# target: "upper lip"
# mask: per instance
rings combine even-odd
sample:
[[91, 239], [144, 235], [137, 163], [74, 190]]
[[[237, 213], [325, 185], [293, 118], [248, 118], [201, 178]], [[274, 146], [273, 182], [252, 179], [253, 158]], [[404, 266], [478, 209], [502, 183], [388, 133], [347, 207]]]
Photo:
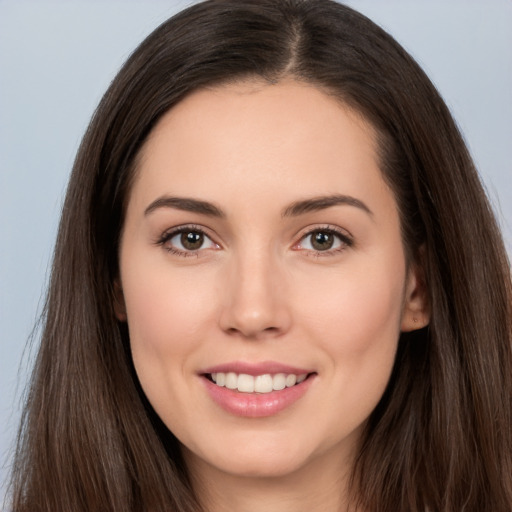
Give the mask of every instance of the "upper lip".
[[255, 363], [240, 361], [234, 361], [232, 362], [222, 363], [205, 369], [198, 373], [202, 374], [223, 373], [228, 373], [232, 372], [238, 374], [245, 374], [255, 376], [267, 374], [278, 374], [278, 373], [299, 375], [312, 373], [312, 369], [301, 368], [273, 361], [267, 361]]

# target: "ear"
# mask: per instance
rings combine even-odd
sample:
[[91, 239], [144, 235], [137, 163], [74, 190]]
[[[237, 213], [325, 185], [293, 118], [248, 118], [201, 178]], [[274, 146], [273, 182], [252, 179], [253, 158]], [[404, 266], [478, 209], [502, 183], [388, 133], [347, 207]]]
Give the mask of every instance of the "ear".
[[121, 284], [119, 278], [114, 280], [114, 300], [113, 304], [114, 310], [115, 315], [118, 321], [125, 322], [127, 321], [127, 317], [124, 296]]
[[401, 332], [408, 332], [420, 329], [428, 325], [430, 321], [430, 305], [428, 288], [426, 282], [423, 266], [419, 262], [411, 264], [408, 272], [406, 284], [401, 324]]

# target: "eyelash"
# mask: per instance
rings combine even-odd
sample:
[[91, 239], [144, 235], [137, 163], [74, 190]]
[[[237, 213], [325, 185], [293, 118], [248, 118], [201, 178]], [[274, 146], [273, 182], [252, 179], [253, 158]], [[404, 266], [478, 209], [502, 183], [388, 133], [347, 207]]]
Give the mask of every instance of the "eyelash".
[[[311, 249], [303, 249], [305, 252], [314, 257], [321, 257], [332, 256], [340, 253], [353, 246], [354, 242], [351, 236], [337, 228], [330, 225], [326, 225], [313, 228], [304, 233], [300, 238], [298, 242], [293, 245], [292, 249], [300, 251], [300, 247], [304, 240], [316, 233], [322, 233], [335, 236], [342, 245], [333, 249], [328, 249], [324, 251]], [[166, 244], [177, 235], [185, 233], [194, 233], [202, 235], [217, 247], [220, 247], [206, 232], [201, 226], [193, 225], [186, 225], [177, 227], [163, 233], [160, 238], [155, 243], [161, 246], [170, 253], [182, 257], [199, 257], [199, 253], [206, 249], [201, 248], [194, 250], [182, 250]]]
[[298, 248], [307, 238], [312, 236], [316, 233], [320, 233], [332, 235], [338, 239], [341, 245], [335, 248], [322, 251], [318, 250], [304, 249], [309, 255], [315, 258], [333, 256], [338, 254], [354, 246], [354, 240], [349, 234], [332, 225], [326, 225], [324, 226], [320, 226], [307, 230], [300, 238], [298, 243], [294, 244], [293, 248]]
[[170, 230], [163, 233], [156, 243], [156, 244], [161, 246], [169, 253], [182, 257], [199, 257], [199, 254], [202, 248], [195, 250], [182, 250], [167, 244], [169, 241], [177, 235], [185, 233], [195, 233], [203, 235], [207, 239], [217, 246], [219, 245], [215, 243], [202, 227], [195, 225], [185, 225]]

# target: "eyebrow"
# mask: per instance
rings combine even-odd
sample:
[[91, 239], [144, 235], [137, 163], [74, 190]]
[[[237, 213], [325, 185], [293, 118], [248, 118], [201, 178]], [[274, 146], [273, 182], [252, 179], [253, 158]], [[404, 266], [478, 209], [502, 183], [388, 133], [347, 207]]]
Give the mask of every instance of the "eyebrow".
[[318, 211], [339, 205], [346, 205], [358, 208], [369, 214], [372, 217], [373, 213], [365, 203], [358, 199], [351, 196], [343, 195], [330, 195], [328, 196], [322, 196], [299, 201], [293, 203], [284, 210], [282, 214], [283, 217], [291, 217], [300, 215], [311, 212]]
[[[367, 205], [360, 200], [350, 196], [344, 195], [331, 195], [329, 196], [322, 196], [294, 202], [283, 210], [282, 217], [294, 217], [340, 205], [346, 205], [359, 208], [373, 217], [373, 213]], [[212, 217], [222, 218], [226, 217], [225, 213], [219, 208], [210, 202], [189, 198], [169, 196], [162, 196], [154, 201], [145, 209], [144, 214], [146, 216], [160, 208], [171, 208], [200, 214]]]
[[208, 216], [221, 218], [225, 217], [224, 212], [210, 202], [189, 198], [166, 196], [162, 196], [154, 201], [145, 209], [144, 214], [146, 216], [160, 208], [171, 208], [191, 212], [197, 213]]

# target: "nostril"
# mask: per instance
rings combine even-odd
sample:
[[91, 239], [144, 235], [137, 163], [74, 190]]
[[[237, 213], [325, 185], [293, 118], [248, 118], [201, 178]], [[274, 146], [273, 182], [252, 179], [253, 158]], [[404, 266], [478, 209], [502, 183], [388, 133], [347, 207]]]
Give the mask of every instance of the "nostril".
[[254, 329], [246, 328], [244, 329], [235, 327], [231, 327], [225, 330], [226, 333], [231, 336], [238, 336], [249, 339], [258, 339], [263, 337], [272, 336], [276, 336], [281, 333], [281, 329], [279, 327], [272, 326], [268, 327], [265, 327], [261, 329]]

